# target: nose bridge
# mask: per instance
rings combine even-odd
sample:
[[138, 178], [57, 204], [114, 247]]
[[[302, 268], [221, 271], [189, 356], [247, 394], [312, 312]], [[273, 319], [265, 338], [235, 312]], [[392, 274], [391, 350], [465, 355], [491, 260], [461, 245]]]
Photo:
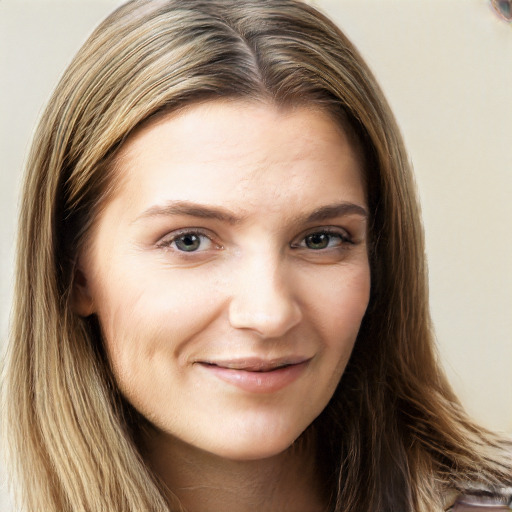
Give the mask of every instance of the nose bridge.
[[302, 314], [297, 300], [293, 292], [293, 284], [285, 264], [279, 256], [263, 249], [261, 249], [241, 258], [239, 269], [232, 275], [235, 280], [234, 290], [229, 309], [229, 316], [231, 325], [236, 328], [254, 330], [264, 337], [278, 337], [283, 335], [300, 321]]

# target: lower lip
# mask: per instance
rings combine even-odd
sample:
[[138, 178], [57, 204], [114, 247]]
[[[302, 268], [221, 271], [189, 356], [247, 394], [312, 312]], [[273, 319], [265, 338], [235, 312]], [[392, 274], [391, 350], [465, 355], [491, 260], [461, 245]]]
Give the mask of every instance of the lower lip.
[[247, 392], [254, 393], [274, 393], [284, 388], [292, 383], [300, 377], [307, 367], [309, 360], [304, 362], [276, 369], [276, 370], [265, 372], [261, 372], [232, 369], [206, 364], [199, 363], [202, 368], [219, 379]]

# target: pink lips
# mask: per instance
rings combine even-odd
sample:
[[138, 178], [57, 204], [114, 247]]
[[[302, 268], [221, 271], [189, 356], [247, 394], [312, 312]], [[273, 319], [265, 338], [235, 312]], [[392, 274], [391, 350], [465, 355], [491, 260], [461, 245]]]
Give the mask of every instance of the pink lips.
[[223, 381], [233, 385], [245, 391], [253, 393], [271, 393], [279, 391], [293, 382], [302, 374], [307, 367], [310, 359], [306, 358], [292, 358], [277, 360], [266, 360], [254, 358], [239, 360], [211, 361], [198, 361], [201, 368]]

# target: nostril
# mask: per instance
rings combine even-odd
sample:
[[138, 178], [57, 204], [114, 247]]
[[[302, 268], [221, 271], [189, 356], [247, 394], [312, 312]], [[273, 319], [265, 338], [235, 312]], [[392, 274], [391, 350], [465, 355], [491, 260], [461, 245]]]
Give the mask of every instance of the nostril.
[[292, 278], [281, 265], [279, 258], [258, 253], [251, 257], [238, 274], [239, 278], [233, 287], [229, 302], [228, 313], [230, 325], [234, 328], [251, 330], [265, 338], [279, 338], [299, 323], [302, 317], [302, 313], [300, 305], [295, 294], [295, 285]]
[[237, 297], [232, 300], [229, 310], [229, 320], [232, 327], [239, 329], [244, 329], [253, 330], [263, 337], [270, 338], [274, 338], [282, 336], [300, 322], [301, 316], [301, 312], [299, 306], [291, 299], [286, 299], [270, 301], [266, 303], [253, 298], [245, 299], [242, 297]]

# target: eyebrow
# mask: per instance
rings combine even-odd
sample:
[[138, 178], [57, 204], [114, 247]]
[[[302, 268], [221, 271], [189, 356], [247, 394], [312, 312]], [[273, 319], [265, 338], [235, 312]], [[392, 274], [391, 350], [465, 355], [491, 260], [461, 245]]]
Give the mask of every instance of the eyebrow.
[[[244, 220], [244, 216], [239, 216], [224, 207], [206, 205], [189, 201], [183, 201], [170, 201], [160, 205], [151, 206], [135, 219], [133, 222], [137, 222], [143, 219], [164, 216], [188, 216], [197, 218], [218, 220], [230, 224], [236, 224], [240, 223]], [[357, 215], [363, 217], [364, 219], [368, 218], [368, 212], [364, 207], [354, 203], [346, 202], [341, 202], [320, 207], [296, 220], [300, 223], [311, 223], [348, 215]]]
[[156, 205], [149, 208], [136, 218], [134, 222], [147, 218], [163, 216], [187, 216], [199, 218], [218, 220], [231, 224], [241, 223], [242, 217], [236, 215], [230, 211], [222, 207], [206, 205], [189, 201], [183, 201], [169, 201], [161, 205]]
[[357, 215], [367, 219], [369, 215], [367, 210], [364, 207], [357, 204], [346, 202], [328, 205], [319, 208], [304, 217], [303, 221], [306, 223], [311, 223], [348, 215]]

